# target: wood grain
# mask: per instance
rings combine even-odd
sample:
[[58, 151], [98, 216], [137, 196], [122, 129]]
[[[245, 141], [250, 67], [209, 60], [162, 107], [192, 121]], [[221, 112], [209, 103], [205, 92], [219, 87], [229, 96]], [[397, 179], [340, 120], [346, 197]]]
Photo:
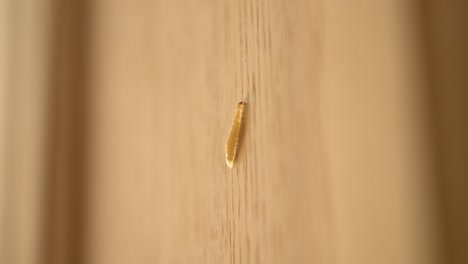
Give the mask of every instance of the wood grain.
[[[462, 125], [466, 114], [466, 34], [462, 4], [454, 0], [438, 4], [434, 1], [308, 0], [149, 0], [47, 0], [38, 4], [31, 0], [0, 1], [6, 23], [0, 23], [0, 56], [8, 63], [0, 65], [0, 100], [0, 145], [6, 147], [0, 154], [0, 263], [256, 263], [465, 263], [467, 234], [464, 222], [466, 204], [466, 125]], [[225, 167], [225, 143], [232, 124], [233, 107], [244, 99], [249, 105], [244, 117], [245, 130], [233, 170]]]
[[[332, 262], [329, 179], [324, 160], [317, 91], [318, 77], [322, 62], [320, 40], [322, 32], [321, 7], [316, 1], [160, 1], [115, 5], [108, 1], [98, 1], [95, 11], [96, 18], [92, 67], [95, 104], [91, 135], [95, 135], [92, 144], [90, 216], [89, 263], [285, 263]], [[224, 159], [224, 144], [231, 125], [233, 106], [246, 97], [249, 105], [244, 142], [240, 148], [234, 169], [227, 168]], [[118, 22], [120, 17], [125, 17], [125, 22]]]

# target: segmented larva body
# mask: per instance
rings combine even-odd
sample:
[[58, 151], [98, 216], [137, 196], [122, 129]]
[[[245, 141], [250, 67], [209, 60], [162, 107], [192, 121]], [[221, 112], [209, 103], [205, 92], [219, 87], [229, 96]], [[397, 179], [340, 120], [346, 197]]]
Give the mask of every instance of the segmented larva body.
[[244, 110], [246, 103], [244, 102], [239, 102], [236, 109], [232, 124], [231, 130], [228, 136], [225, 147], [226, 161], [228, 167], [232, 169], [236, 156], [236, 152], [238, 147], [239, 139], [243, 122], [243, 116]]

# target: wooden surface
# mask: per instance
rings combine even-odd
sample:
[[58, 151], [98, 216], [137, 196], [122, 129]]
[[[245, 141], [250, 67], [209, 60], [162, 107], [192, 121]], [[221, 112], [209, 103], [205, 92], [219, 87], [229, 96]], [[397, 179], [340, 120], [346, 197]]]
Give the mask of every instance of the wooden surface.
[[[8, 24], [1, 24], [1, 56], [9, 63], [1, 66], [0, 96], [7, 106], [0, 108], [0, 143], [6, 148], [0, 155], [1, 182], [0, 211], [0, 263], [390, 263], [466, 263], [467, 256], [463, 247], [468, 238], [463, 222], [466, 165], [461, 158], [468, 148], [463, 135], [464, 97], [466, 58], [462, 43], [466, 43], [461, 4], [449, 0], [443, 9], [433, 1], [376, 1], [302, 0], [178, 1], [50, 0], [39, 6], [28, 0], [17, 0], [16, 4], [0, 0], [0, 7], [6, 6]], [[233, 170], [226, 167], [224, 149], [237, 102], [246, 100], [245, 131]], [[451, 71], [454, 60], [459, 71]]]
[[[414, 21], [404, 1], [366, 5], [312, 1], [209, 1], [197, 3], [189, 1], [135, 2], [113, 6], [110, 1], [97, 1], [93, 22], [91, 75], [92, 97], [90, 177], [89, 263], [163, 262], [172, 263], [349, 263], [375, 262], [382, 263], [437, 263], [437, 234], [431, 232], [434, 224], [430, 204], [431, 187], [424, 180], [428, 167], [425, 151], [418, 146], [425, 143], [421, 118], [423, 107], [417, 97], [421, 77], [418, 71], [417, 28], [405, 28]], [[248, 102], [245, 135], [234, 170], [227, 169], [224, 160], [224, 147], [236, 103], [245, 98]], [[412, 182], [425, 183], [413, 191]]]
[[[99, 20], [93, 36], [93, 97], [97, 99], [93, 106], [92, 127], [91, 201], [89, 249], [90, 263], [272, 263], [331, 262], [333, 257], [332, 244], [330, 179], [325, 158], [318, 97], [318, 74], [323, 65], [320, 42], [323, 32], [320, 3], [252, 2], [163, 2], [159, 5], [145, 4], [112, 5], [110, 1], [100, 1], [95, 13]], [[234, 169], [226, 168], [224, 146], [237, 102], [247, 100], [246, 131]], [[126, 17], [126, 23], [116, 23], [122, 15]]]

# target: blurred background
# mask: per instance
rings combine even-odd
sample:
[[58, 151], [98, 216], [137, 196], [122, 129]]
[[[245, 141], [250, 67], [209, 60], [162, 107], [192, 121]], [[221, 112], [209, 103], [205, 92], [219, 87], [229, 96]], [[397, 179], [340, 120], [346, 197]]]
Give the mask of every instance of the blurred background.
[[[468, 1], [381, 0], [241, 0], [237, 1], [141, 0], [127, 1], [103, 0], [0, 0], [0, 263], [414, 263], [468, 263]], [[240, 100], [247, 100], [246, 127], [233, 170], [224, 165], [224, 146], [235, 108]]]

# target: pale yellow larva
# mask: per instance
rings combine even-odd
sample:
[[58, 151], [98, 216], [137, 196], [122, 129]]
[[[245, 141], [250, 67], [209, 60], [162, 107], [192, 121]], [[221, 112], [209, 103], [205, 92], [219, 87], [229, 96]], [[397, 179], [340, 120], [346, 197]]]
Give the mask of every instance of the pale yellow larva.
[[244, 102], [239, 102], [236, 109], [232, 124], [231, 130], [228, 136], [225, 147], [226, 161], [228, 168], [232, 168], [235, 160], [241, 131], [243, 124], [243, 116], [244, 110], [246, 103]]

